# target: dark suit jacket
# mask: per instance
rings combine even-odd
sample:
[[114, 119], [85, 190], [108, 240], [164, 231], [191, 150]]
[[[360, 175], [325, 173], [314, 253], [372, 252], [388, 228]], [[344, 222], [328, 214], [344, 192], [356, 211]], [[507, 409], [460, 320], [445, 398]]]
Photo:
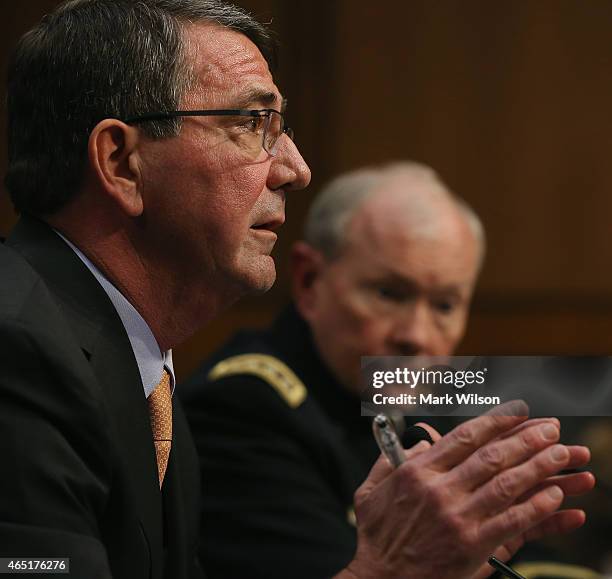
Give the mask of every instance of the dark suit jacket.
[[197, 460], [182, 411], [175, 399], [173, 445], [162, 493], [159, 489], [152, 434], [140, 375], [125, 329], [105, 292], [75, 253], [44, 223], [23, 217], [4, 246], [0, 244], [0, 509], [0, 557], [71, 557], [71, 577], [78, 579], [191, 579], [202, 576], [196, 559], [198, 483]]

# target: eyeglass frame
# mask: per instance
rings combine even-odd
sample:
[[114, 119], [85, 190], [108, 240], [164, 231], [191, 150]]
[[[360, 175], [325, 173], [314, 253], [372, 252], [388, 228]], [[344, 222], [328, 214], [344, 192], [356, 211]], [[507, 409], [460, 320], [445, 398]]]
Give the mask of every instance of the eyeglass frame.
[[[134, 124], [151, 121], [164, 120], [181, 117], [225, 116], [243, 116], [259, 118], [265, 117], [266, 121], [264, 125], [262, 136], [262, 149], [272, 156], [276, 156], [278, 149], [278, 142], [283, 134], [287, 135], [292, 142], [294, 139], [294, 130], [285, 124], [284, 113], [275, 109], [267, 108], [265, 109], [214, 109], [192, 110], [183, 110], [149, 113], [135, 116], [122, 120], [127, 124]], [[281, 116], [281, 132], [270, 148], [268, 149], [266, 145], [266, 138], [273, 112]]]

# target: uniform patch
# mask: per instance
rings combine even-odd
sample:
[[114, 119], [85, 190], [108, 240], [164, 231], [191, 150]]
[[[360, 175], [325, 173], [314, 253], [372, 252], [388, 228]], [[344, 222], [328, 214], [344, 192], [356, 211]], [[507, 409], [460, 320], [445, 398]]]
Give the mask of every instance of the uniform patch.
[[231, 357], [216, 364], [208, 374], [208, 381], [215, 381], [225, 377], [239, 375], [253, 375], [263, 380], [275, 389], [284, 401], [292, 408], [298, 408], [306, 398], [307, 392], [305, 385], [289, 367], [277, 358], [263, 354], [244, 354]]

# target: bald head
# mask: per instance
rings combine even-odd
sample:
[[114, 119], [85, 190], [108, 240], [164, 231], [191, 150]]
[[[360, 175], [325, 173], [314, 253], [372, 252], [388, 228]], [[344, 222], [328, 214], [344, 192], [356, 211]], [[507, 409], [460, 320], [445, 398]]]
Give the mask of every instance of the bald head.
[[484, 250], [484, 235], [478, 218], [464, 202], [451, 193], [431, 169], [415, 163], [397, 163], [383, 167], [360, 170], [340, 177], [329, 184], [314, 202], [308, 217], [305, 241], [296, 245], [293, 254], [294, 297], [299, 310], [310, 326], [319, 352], [338, 379], [350, 390], [359, 390], [360, 356], [427, 355], [442, 356], [452, 354], [464, 332], [470, 301]]
[[419, 163], [404, 161], [381, 166], [364, 168], [344, 174], [328, 183], [313, 202], [305, 224], [305, 241], [331, 259], [337, 255], [369, 215], [378, 229], [393, 228], [400, 234], [435, 239], [446, 232], [454, 234], [456, 229], [469, 228], [478, 248], [479, 266], [484, 256], [484, 232], [480, 221], [472, 209], [461, 199], [451, 192], [432, 169]]

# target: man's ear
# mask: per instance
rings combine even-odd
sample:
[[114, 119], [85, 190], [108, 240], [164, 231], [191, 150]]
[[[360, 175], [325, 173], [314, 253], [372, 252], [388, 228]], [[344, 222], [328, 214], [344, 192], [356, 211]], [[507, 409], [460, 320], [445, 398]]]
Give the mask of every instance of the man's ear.
[[300, 313], [306, 320], [310, 319], [317, 305], [318, 291], [318, 284], [326, 262], [324, 256], [305, 242], [297, 241], [291, 249], [290, 258], [290, 272], [293, 298], [297, 308]]
[[99, 185], [127, 216], [136, 217], [142, 214], [144, 207], [142, 196], [142, 185], [138, 160], [137, 146], [139, 139], [139, 133], [137, 129], [128, 125], [117, 119], [104, 119], [97, 124], [90, 135], [88, 145], [88, 153], [91, 170]]

